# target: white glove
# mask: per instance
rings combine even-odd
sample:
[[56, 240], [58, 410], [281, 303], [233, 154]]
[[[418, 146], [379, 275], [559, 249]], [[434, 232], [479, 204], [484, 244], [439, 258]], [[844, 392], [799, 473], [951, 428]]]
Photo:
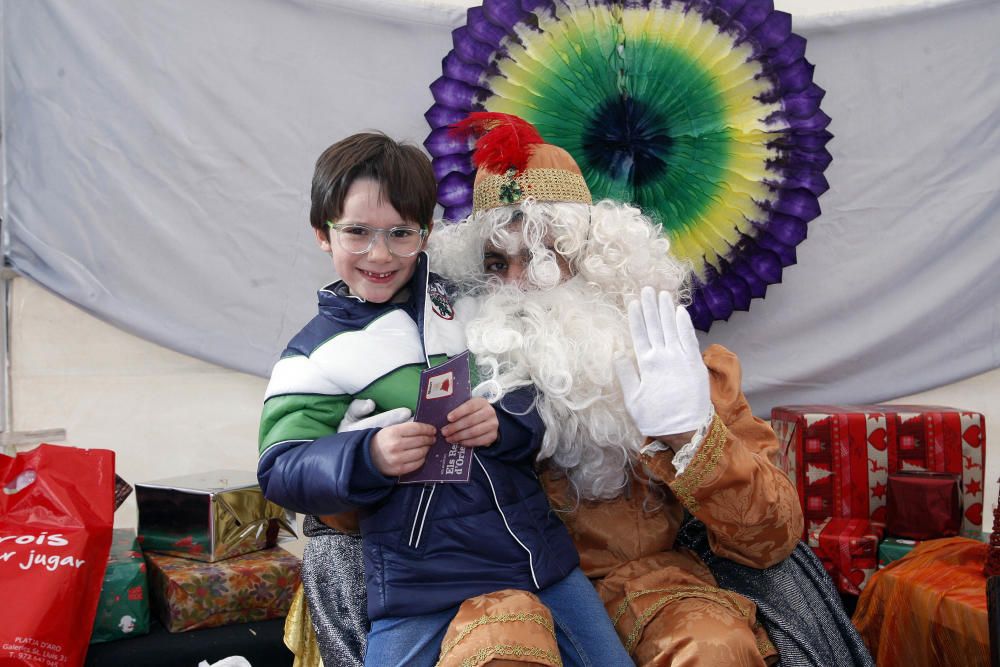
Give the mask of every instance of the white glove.
[[412, 418], [412, 412], [408, 408], [402, 407], [372, 415], [376, 405], [372, 399], [357, 400], [352, 401], [348, 408], [337, 429], [337, 433], [375, 428], [382, 428], [406, 422]]
[[654, 437], [676, 435], [697, 430], [706, 420], [712, 409], [709, 392], [708, 371], [702, 359], [694, 329], [686, 309], [675, 305], [669, 292], [660, 292], [658, 299], [653, 288], [648, 286], [641, 289], [640, 300], [629, 303], [628, 314], [638, 372], [630, 359], [616, 360], [615, 369], [625, 397], [625, 405], [642, 435]]

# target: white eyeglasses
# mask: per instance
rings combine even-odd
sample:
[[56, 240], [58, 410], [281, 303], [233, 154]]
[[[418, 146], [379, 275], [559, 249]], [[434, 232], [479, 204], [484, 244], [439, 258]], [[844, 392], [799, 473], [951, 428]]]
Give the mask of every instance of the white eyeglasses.
[[382, 236], [390, 253], [398, 257], [409, 257], [418, 253], [421, 249], [423, 239], [427, 234], [427, 230], [422, 228], [418, 229], [410, 227], [395, 227], [387, 229], [380, 229], [357, 223], [334, 223], [327, 221], [328, 227], [335, 232], [338, 244], [347, 252], [353, 254], [366, 254], [373, 248], [378, 235]]

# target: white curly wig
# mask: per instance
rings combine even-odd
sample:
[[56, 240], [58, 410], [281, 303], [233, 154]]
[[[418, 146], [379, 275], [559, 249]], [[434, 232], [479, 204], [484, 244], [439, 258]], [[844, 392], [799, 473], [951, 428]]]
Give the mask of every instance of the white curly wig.
[[[687, 301], [690, 266], [671, 257], [663, 230], [633, 206], [607, 200], [592, 205], [528, 201], [475, 214], [461, 223], [440, 225], [432, 233], [428, 249], [433, 270], [459, 284], [465, 293], [476, 297], [478, 309], [466, 328], [468, 346], [475, 356], [480, 375], [495, 402], [512, 389], [533, 384], [538, 391], [535, 405], [547, 429], [538, 460], [548, 459], [565, 471], [580, 497], [590, 499], [612, 498], [622, 490], [643, 439], [625, 409], [623, 396], [613, 369], [614, 359], [633, 354], [626, 307], [646, 285], [671, 292], [681, 304]], [[512, 254], [530, 252], [524, 278], [518, 285], [505, 285], [484, 271], [483, 252], [487, 242]], [[565, 280], [554, 252], [560, 254], [571, 276]]]

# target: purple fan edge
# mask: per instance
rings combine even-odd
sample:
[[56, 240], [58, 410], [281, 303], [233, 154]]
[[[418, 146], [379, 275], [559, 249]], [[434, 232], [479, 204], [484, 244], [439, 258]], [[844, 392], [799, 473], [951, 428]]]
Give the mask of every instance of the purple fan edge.
[[[832, 159], [825, 146], [832, 136], [826, 129], [831, 119], [819, 108], [824, 91], [813, 82], [814, 66], [804, 59], [806, 40], [791, 30], [791, 16], [774, 10], [772, 0], [694, 0], [684, 4], [729, 23], [728, 29], [738, 32], [741, 40], [750, 40], [757, 56], [771, 61], [770, 73], [783, 105], [781, 117], [788, 129], [775, 144], [781, 153], [780, 164], [772, 165], [784, 178], [775, 186], [778, 196], [766, 206], [767, 220], [755, 222], [757, 237], [745, 237], [725, 259], [723, 272], [713, 271], [703, 280], [696, 280], [689, 311], [696, 328], [708, 332], [715, 320], [728, 320], [734, 310], [749, 310], [751, 300], [764, 297], [768, 286], [782, 281], [782, 269], [796, 262], [795, 247], [806, 238], [808, 222], [820, 214], [818, 197], [830, 187], [823, 173]], [[445, 209], [445, 220], [457, 221], [470, 214], [472, 193], [471, 146], [448, 135], [446, 127], [455, 121], [455, 117], [482, 108], [490, 93], [478, 86], [483, 73], [502, 52], [503, 32], [514, 35], [514, 27], [539, 11], [552, 11], [552, 0], [485, 0], [482, 7], [469, 8], [467, 24], [453, 31], [453, 49], [442, 62], [443, 76], [430, 85], [436, 103], [424, 115], [431, 129], [424, 145], [434, 158], [439, 202]]]

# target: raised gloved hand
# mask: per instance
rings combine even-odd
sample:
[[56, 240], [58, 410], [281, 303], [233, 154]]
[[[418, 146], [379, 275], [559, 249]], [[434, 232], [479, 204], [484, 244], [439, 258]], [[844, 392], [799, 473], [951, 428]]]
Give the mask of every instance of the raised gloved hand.
[[641, 433], [646, 436], [660, 437], [692, 432], [704, 424], [712, 410], [709, 392], [708, 371], [702, 359], [698, 343], [690, 317], [685, 308], [676, 306], [671, 295], [664, 291], [657, 296], [653, 288], [647, 286], [641, 291], [640, 300], [629, 303], [628, 314], [636, 362], [626, 358], [616, 361], [616, 371], [624, 393], [626, 407]]
[[382, 428], [406, 422], [412, 418], [412, 411], [404, 407], [398, 408], [373, 415], [376, 405], [372, 399], [356, 399], [351, 402], [337, 429], [337, 433], [375, 428]]

